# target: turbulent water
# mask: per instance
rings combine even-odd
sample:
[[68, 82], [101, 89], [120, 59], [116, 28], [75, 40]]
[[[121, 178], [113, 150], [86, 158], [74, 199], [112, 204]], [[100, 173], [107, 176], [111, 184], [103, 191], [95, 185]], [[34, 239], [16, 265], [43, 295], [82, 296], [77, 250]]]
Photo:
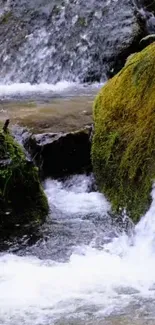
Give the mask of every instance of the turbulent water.
[[[92, 177], [84, 176], [75, 176], [63, 182], [50, 180], [45, 181], [45, 188], [53, 214], [49, 218], [48, 225], [42, 239], [32, 247], [20, 248], [17, 253], [1, 253], [0, 260], [0, 325], [27, 325], [78, 324], [109, 324], [154, 324], [155, 320], [154, 304], [155, 300], [155, 224], [154, 220], [155, 212], [155, 188], [152, 192], [153, 202], [150, 209], [135, 228], [130, 227], [130, 235], [125, 233], [125, 228], [119, 227], [109, 215], [110, 205], [100, 193], [92, 191]], [[127, 222], [124, 221], [125, 227]]]

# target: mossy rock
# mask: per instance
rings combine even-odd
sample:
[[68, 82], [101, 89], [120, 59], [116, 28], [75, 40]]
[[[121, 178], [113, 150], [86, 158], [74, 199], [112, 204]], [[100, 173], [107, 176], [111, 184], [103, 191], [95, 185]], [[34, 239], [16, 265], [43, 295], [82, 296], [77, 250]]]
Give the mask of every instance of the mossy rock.
[[14, 231], [17, 232], [17, 228], [20, 234], [22, 233], [24, 228], [27, 228], [39, 225], [44, 221], [46, 216], [48, 212], [48, 205], [46, 197], [39, 181], [38, 172], [37, 168], [33, 164], [33, 163], [27, 160], [24, 153], [22, 149], [16, 142], [10, 134], [9, 132], [4, 133], [1, 128], [0, 133], [0, 236], [8, 236], [13, 235]]
[[150, 194], [152, 185], [155, 178], [155, 43], [154, 42], [142, 51], [134, 55], [129, 59], [124, 67], [117, 75], [107, 82], [98, 95], [95, 101], [94, 108], [94, 115], [95, 129], [92, 147], [92, 161], [95, 175], [100, 189], [107, 197], [111, 201], [114, 212], [119, 212], [125, 209], [130, 217], [136, 222], [140, 217], [148, 208], [151, 202], [151, 198]]

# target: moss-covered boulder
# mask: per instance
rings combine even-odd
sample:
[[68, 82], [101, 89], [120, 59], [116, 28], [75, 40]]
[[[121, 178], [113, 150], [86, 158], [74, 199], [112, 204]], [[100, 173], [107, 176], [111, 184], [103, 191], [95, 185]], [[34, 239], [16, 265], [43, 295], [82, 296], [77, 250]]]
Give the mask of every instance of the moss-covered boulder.
[[27, 160], [23, 151], [21, 147], [20, 147], [9, 133], [8, 131], [4, 132], [1, 128], [0, 131], [0, 237], [11, 235], [15, 232], [21, 233], [25, 227], [32, 227], [41, 224], [44, 220], [48, 212], [48, 205], [47, 200], [39, 181], [37, 168], [33, 164], [33, 163]]
[[154, 42], [142, 51], [132, 56], [128, 60], [125, 66], [117, 75], [107, 82], [98, 95], [94, 105], [94, 114], [95, 130], [92, 148], [92, 157], [93, 167], [100, 190], [105, 194], [112, 204], [114, 211], [119, 211], [125, 208], [134, 221], [138, 221], [140, 217], [147, 209], [151, 201], [150, 193], [153, 182], [155, 178], [155, 43]]

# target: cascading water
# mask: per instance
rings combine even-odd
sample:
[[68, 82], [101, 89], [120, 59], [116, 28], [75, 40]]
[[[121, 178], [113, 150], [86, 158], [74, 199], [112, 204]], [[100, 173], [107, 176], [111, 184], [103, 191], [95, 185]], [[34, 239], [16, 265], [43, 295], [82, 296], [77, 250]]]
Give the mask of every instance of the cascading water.
[[118, 0], [92, 0], [88, 2], [84, 2], [83, 0], [65, 1], [48, 0], [44, 1], [40, 0], [21, 0], [0, 0], [0, 97], [2, 100], [22, 97], [35, 99], [41, 94], [51, 97], [58, 95], [64, 95], [66, 91], [71, 94], [75, 93], [75, 89], [80, 88], [79, 84], [85, 83], [105, 81], [108, 75], [118, 71], [129, 54], [136, 51], [139, 40], [147, 33], [152, 31], [153, 14], [146, 13], [145, 8], [145, 3], [141, 0], [120, 0], [118, 5]]
[[100, 1], [92, 0], [88, 2], [81, 0], [67, 1], [69, 0], [48, 0], [44, 1], [40, 0], [19, 0], [0, 0], [0, 98], [17, 97], [28, 94], [29, 96], [35, 93], [37, 97], [39, 93], [52, 94], [62, 93], [66, 90], [72, 93], [82, 82], [87, 83], [105, 81], [109, 75], [113, 74], [121, 68], [130, 53], [137, 51], [139, 40], [148, 33], [152, 33], [155, 29], [154, 18], [153, 14], [148, 13], [149, 8], [145, 10], [146, 3], [141, 0], [119, 0], [110, 0]]
[[[50, 180], [45, 183], [45, 188], [51, 207], [54, 211], [54, 222], [59, 230], [59, 238], [50, 234], [41, 242], [26, 250], [19, 249], [18, 255], [12, 254], [1, 254], [0, 259], [0, 325], [14, 325], [23, 324], [27, 325], [76, 324], [131, 324], [131, 319], [133, 324], [154, 324], [155, 314], [154, 310], [155, 294], [155, 276], [154, 272], [155, 262], [155, 224], [154, 220], [155, 208], [155, 188], [152, 192], [153, 201], [149, 210], [132, 232], [132, 235], [128, 236], [112, 223], [112, 219], [107, 215], [110, 207], [104, 196], [96, 192], [91, 192], [91, 179], [87, 176], [77, 176], [64, 183]], [[69, 254], [65, 262], [57, 260], [60, 250], [68, 250]], [[51, 257], [52, 251], [52, 241], [55, 242], [55, 256]], [[39, 250], [43, 252], [42, 257], [38, 258]], [[49, 246], [49, 251], [46, 257], [46, 253]]]
[[0, 5], [1, 9], [0, 22], [0, 84], [17, 83], [28, 83], [32, 84], [49, 83], [55, 83], [64, 80], [76, 82], [88, 82], [105, 80], [107, 74], [112, 73], [120, 68], [129, 54], [136, 50], [136, 45], [142, 36], [143, 32], [137, 13], [137, 8], [132, 0], [120, 0], [118, 5], [118, 0], [92, 0], [88, 2], [81, 0], [67, 1], [33, 0], [23, 1], [16, 0], [4, 1], [0, 0]]

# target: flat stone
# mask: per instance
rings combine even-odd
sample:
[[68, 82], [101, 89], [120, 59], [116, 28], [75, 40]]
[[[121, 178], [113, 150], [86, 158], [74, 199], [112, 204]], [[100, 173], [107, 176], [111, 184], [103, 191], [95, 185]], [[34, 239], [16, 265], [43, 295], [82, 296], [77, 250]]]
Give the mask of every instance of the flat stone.
[[64, 176], [70, 174], [78, 173], [91, 170], [90, 148], [91, 146], [91, 136], [92, 126], [88, 126], [78, 131], [67, 133], [47, 133], [35, 135], [30, 135], [24, 142], [25, 147], [40, 170], [41, 175], [43, 178], [48, 176], [55, 177], [59, 177]]

